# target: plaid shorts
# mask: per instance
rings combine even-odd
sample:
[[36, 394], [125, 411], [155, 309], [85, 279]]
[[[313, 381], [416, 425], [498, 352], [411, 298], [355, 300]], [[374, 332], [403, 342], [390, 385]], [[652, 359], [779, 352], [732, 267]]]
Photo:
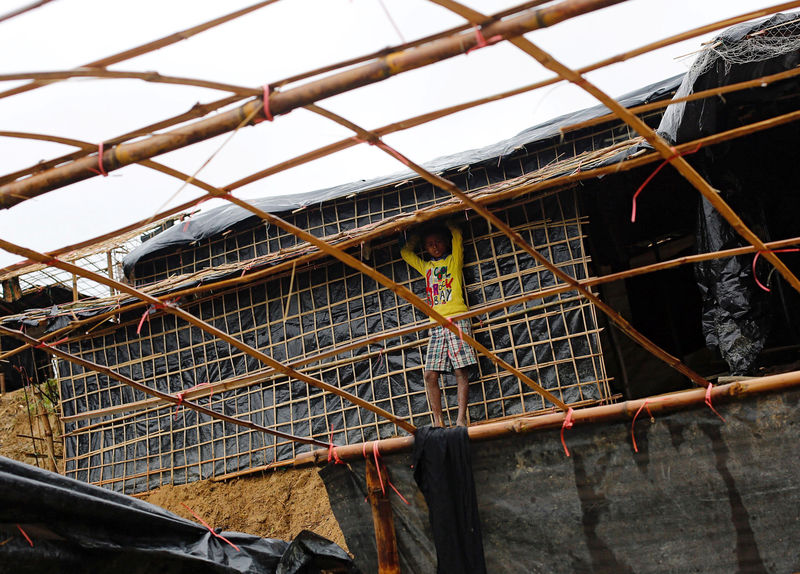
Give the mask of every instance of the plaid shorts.
[[[475, 352], [471, 346], [460, 339], [458, 335], [441, 326], [431, 327], [429, 345], [427, 351], [425, 366], [425, 371], [448, 371], [476, 364], [477, 360]], [[467, 318], [454, 323], [461, 328], [463, 333], [472, 336], [471, 322]]]

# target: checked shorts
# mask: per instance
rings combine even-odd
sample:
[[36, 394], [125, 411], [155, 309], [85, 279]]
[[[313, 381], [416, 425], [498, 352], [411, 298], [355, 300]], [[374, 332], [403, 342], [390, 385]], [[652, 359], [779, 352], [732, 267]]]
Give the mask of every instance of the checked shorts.
[[[425, 366], [425, 371], [448, 371], [476, 364], [477, 360], [475, 352], [471, 346], [460, 339], [458, 335], [441, 326], [431, 327], [429, 345], [427, 351]], [[464, 319], [454, 323], [461, 328], [463, 334], [472, 335], [471, 320]]]

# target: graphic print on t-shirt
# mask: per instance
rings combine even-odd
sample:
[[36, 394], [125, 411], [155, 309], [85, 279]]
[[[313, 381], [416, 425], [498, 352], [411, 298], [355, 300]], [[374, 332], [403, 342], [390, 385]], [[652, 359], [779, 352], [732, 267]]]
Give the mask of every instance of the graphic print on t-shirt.
[[426, 278], [428, 301], [431, 306], [435, 306], [445, 304], [451, 300], [452, 293], [453, 277], [448, 271], [447, 265], [430, 267], [426, 272]]

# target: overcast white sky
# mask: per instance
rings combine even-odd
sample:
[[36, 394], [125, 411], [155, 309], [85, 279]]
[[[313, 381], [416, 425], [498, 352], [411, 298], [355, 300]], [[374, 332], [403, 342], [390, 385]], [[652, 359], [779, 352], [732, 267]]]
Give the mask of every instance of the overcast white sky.
[[[256, 87], [296, 73], [402, 42], [377, 0], [283, 0], [247, 16], [158, 51], [111, 67], [116, 70], [157, 71], [163, 74], [200, 78]], [[253, 4], [256, 0], [139, 0], [132, 2], [101, 0], [58, 0], [0, 25], [0, 73], [65, 70], [135, 46]], [[209, 102], [225, 95], [217, 91], [128, 80], [77, 79], [0, 100], [0, 130], [44, 133], [97, 142], [188, 110], [196, 102]], [[75, 184], [0, 212], [0, 237], [37, 250], [49, 250], [91, 238], [153, 214], [181, 186], [179, 181], [138, 166], [129, 166], [111, 174]], [[550, 77], [534, 60], [509, 44], [500, 44], [320, 102], [326, 107], [367, 128], [371, 128]], [[526, 36], [568, 65], [578, 67], [702, 24], [775, 4], [777, 0], [633, 0]], [[454, 115], [419, 128], [387, 136], [386, 141], [418, 162], [502, 140], [544, 120], [597, 103], [576, 87], [561, 84]], [[240, 131], [199, 177], [219, 186], [309, 150], [353, 134], [302, 109]], [[375, 148], [361, 146], [243, 187], [236, 194], [245, 198], [303, 192], [398, 171], [403, 167]], [[590, 79], [614, 96], [685, 71], [692, 60], [677, 58], [694, 51], [709, 37], [702, 37], [590, 74]], [[460, 18], [424, 0], [383, 0], [407, 41], [460, 24]], [[0, 175], [73, 150], [68, 146], [0, 137]], [[220, 146], [226, 135], [155, 159], [191, 174]], [[471, 7], [488, 14], [518, 4], [520, 0], [464, 0]], [[3, 0], [0, 15], [32, 2], [28, 0]], [[174, 202], [183, 202], [201, 194], [187, 187]], [[19, 259], [0, 251], [0, 268]], [[0, 91], [17, 84], [3, 82]]]

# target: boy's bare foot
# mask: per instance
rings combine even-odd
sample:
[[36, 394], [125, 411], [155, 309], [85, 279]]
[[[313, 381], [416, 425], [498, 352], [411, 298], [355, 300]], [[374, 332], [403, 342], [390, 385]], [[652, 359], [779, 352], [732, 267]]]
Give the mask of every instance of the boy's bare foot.
[[462, 420], [457, 420], [456, 422], [456, 426], [461, 427], [467, 427], [469, 426], [467, 422]]

